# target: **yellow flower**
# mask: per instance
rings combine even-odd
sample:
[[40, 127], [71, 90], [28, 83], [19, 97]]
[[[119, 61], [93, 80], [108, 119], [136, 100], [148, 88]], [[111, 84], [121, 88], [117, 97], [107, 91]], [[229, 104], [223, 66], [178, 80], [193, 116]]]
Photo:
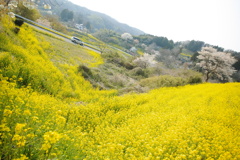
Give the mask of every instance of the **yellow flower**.
[[6, 124], [1, 124], [0, 127], [0, 131], [4, 131], [7, 132], [11, 131], [9, 127], [6, 126]]
[[66, 121], [67, 120], [63, 117], [58, 115], [56, 119], [56, 123], [59, 124], [64, 125]]
[[63, 113], [62, 110], [58, 110], [57, 113], [57, 114], [61, 115]]
[[37, 122], [39, 118], [37, 116], [33, 116], [32, 119], [34, 122]]
[[47, 143], [43, 143], [45, 144], [42, 144], [41, 150], [43, 150], [47, 151], [51, 148], [51, 144]]
[[15, 128], [15, 132], [18, 133], [22, 132], [22, 129], [27, 125], [25, 124], [17, 123]]
[[26, 141], [24, 136], [21, 136], [17, 134], [16, 133], [12, 139], [12, 141], [18, 141], [16, 143], [18, 147], [26, 146], [25, 145]]
[[4, 116], [7, 117], [11, 115], [12, 113], [12, 111], [8, 109], [5, 109], [4, 112]]
[[48, 132], [46, 132], [43, 137], [44, 137], [44, 139], [45, 141], [50, 143], [53, 144], [60, 140], [61, 136], [59, 133], [52, 131]]
[[26, 137], [30, 138], [34, 138], [35, 136], [35, 134], [31, 133], [26, 135], [28, 136]]
[[52, 156], [56, 157], [58, 155], [55, 153], [51, 153], [51, 157]]
[[19, 78], [18, 81], [21, 81], [19, 82], [23, 81], [23, 78]]
[[27, 115], [27, 116], [31, 115], [30, 109], [29, 111], [28, 109], [24, 111], [23, 115]]

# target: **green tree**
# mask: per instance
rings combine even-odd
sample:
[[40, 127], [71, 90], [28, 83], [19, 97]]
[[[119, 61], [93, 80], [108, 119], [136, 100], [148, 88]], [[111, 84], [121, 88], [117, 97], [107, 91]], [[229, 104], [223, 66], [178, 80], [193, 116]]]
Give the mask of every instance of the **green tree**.
[[74, 15], [72, 11], [69, 11], [68, 16], [68, 20], [73, 20], [73, 15]]
[[200, 51], [204, 44], [205, 43], [201, 41], [197, 41], [193, 40], [191, 41], [185, 45], [185, 49], [186, 48], [191, 51], [194, 52]]
[[87, 21], [85, 25], [89, 32], [90, 31], [91, 33], [92, 29], [92, 26], [90, 22], [88, 20], [88, 23]]
[[199, 57], [199, 53], [197, 52], [195, 52], [191, 58], [192, 61], [195, 62], [198, 60], [197, 57], [198, 55]]
[[69, 9], [65, 9], [63, 10], [62, 11], [60, 15], [61, 19], [61, 20], [66, 22], [72, 20], [73, 20], [73, 14], [74, 16], [73, 12], [68, 10]]
[[66, 26], [65, 26], [59, 22], [58, 17], [50, 15], [47, 15], [46, 18], [50, 23], [52, 28], [60, 32], [67, 33], [67, 31]]
[[171, 39], [170, 41], [165, 37], [155, 37], [153, 40], [153, 41], [156, 45], [165, 49], [173, 49], [174, 45], [174, 43]]

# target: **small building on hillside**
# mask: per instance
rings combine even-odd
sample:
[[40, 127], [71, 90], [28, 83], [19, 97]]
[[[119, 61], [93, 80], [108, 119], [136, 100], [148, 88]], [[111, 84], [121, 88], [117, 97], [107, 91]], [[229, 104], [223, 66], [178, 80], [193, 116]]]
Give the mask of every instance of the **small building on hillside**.
[[83, 24], [76, 24], [75, 27], [80, 30], [82, 31], [84, 28]]
[[130, 50], [131, 52], [136, 53], [137, 51], [136, 47], [132, 47]]

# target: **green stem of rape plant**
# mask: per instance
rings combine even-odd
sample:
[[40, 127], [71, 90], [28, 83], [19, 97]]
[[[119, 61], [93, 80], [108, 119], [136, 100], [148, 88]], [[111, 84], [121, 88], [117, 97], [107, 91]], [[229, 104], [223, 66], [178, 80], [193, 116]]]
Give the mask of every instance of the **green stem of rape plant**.
[[69, 120], [70, 113], [70, 109], [69, 109], [67, 114], [66, 121], [64, 127], [65, 129], [67, 126], [67, 124]]
[[51, 144], [51, 146], [48, 151], [49, 152], [45, 152], [45, 159], [47, 160], [49, 158], [52, 148], [53, 148], [53, 144]]

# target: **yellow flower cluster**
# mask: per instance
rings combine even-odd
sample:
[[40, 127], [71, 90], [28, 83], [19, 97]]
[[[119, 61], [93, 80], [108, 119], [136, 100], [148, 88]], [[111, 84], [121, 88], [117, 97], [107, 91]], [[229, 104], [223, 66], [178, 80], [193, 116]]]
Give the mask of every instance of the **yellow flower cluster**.
[[54, 144], [58, 142], [60, 140], [61, 136], [59, 133], [50, 131], [51, 132], [48, 132], [43, 135], [44, 139], [44, 144], [42, 144], [41, 150], [43, 150], [47, 152], [45, 153], [50, 153], [51, 150]]
[[5, 109], [4, 112], [4, 116], [7, 117], [11, 115], [12, 113], [12, 111], [8, 109]]
[[24, 130], [23, 129], [26, 125], [27, 124], [23, 124], [17, 123], [15, 129], [15, 133], [19, 134], [20, 133]]
[[9, 127], [5, 126], [7, 125], [3, 123], [3, 124], [0, 125], [0, 131], [3, 132], [7, 132], [11, 131]]
[[19, 147], [23, 147], [25, 145], [26, 141], [25, 137], [23, 136], [21, 136], [17, 134], [16, 133], [12, 139], [12, 141], [16, 141], [17, 146]]
[[45, 133], [43, 137], [44, 137], [44, 141], [51, 144], [55, 144], [56, 142], [60, 140], [61, 136], [59, 133], [52, 131]]

